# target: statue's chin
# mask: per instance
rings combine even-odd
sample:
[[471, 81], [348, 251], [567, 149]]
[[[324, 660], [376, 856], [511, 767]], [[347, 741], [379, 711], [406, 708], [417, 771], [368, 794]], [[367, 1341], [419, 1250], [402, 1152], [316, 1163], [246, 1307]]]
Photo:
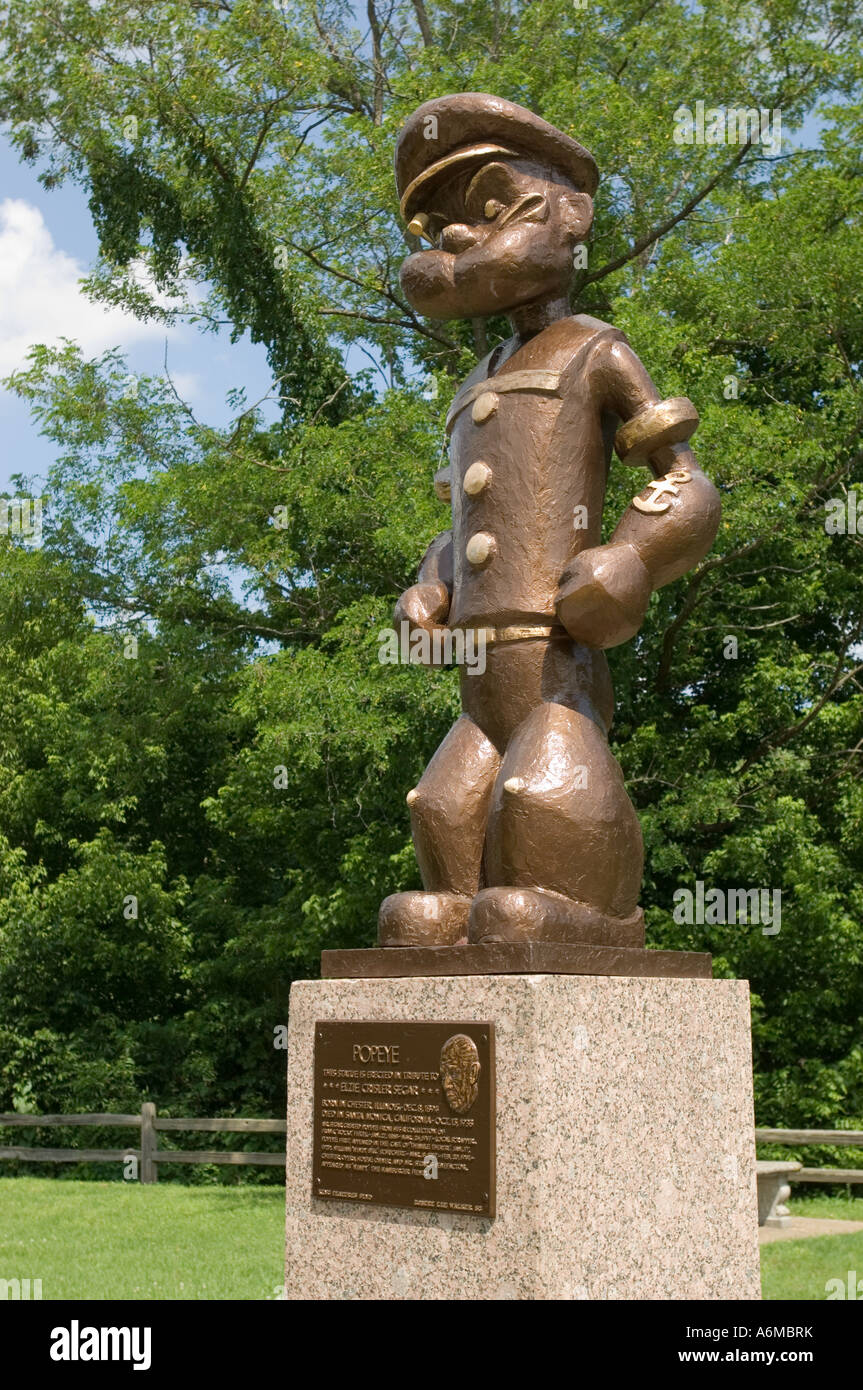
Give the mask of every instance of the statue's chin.
[[401, 267], [400, 276], [401, 285], [408, 300], [417, 312], [428, 317], [442, 319], [462, 316], [464, 312], [458, 305], [454, 280], [455, 272], [455, 255], [437, 250], [430, 250], [416, 253], [407, 258]]
[[470, 274], [465, 274], [464, 257], [459, 267], [459, 255], [437, 250], [429, 250], [414, 254], [405, 260], [401, 268], [400, 281], [405, 294], [414, 309], [423, 316], [439, 320], [484, 317], [501, 310], [502, 306], [496, 293], [494, 267], [470, 267]]
[[528, 263], [505, 257], [481, 259], [475, 247], [458, 254], [432, 249], [416, 253], [407, 258], [401, 267], [400, 280], [406, 297], [417, 312], [427, 317], [440, 320], [485, 317], [506, 312], [553, 293], [565, 293], [568, 282], [568, 261], [563, 275], [555, 262]]

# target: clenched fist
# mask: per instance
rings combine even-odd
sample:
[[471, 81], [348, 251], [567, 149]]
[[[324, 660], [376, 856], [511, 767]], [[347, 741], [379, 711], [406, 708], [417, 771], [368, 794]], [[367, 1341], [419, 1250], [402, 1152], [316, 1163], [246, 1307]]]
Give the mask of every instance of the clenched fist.
[[572, 638], [594, 648], [608, 648], [625, 642], [637, 633], [644, 619], [653, 586], [649, 574], [634, 545], [625, 543], [597, 547], [583, 551], [570, 563], [561, 580], [556, 605], [558, 617]]

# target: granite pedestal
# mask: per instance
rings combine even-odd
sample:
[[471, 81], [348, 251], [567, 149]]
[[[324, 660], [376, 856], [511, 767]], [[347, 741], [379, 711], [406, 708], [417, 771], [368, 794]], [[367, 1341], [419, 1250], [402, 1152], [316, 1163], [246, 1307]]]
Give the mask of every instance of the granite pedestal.
[[[291, 993], [288, 1066], [286, 1289], [288, 1299], [756, 1299], [760, 1296], [748, 985], [742, 981], [537, 974], [334, 979], [294, 983]], [[497, 1196], [495, 1218], [365, 1205], [312, 1198], [312, 1120], [314, 1024], [326, 1020], [474, 1020], [495, 1023]]]

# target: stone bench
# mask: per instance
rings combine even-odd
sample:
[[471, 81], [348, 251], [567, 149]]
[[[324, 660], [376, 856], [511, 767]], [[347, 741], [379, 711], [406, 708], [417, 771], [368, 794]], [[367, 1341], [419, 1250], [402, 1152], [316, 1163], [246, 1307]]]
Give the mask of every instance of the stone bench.
[[799, 1162], [788, 1161], [758, 1160], [756, 1165], [758, 1213], [758, 1226], [785, 1228], [791, 1224], [791, 1216], [785, 1203], [790, 1196], [791, 1190], [788, 1180], [790, 1174], [798, 1172], [802, 1166]]

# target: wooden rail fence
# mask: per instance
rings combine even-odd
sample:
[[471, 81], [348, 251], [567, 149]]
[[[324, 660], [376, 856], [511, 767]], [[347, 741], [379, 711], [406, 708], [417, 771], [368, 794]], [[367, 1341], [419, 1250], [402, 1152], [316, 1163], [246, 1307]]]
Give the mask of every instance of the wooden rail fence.
[[[122, 1149], [33, 1148], [16, 1146], [0, 1146], [0, 1159], [42, 1162], [121, 1162], [130, 1157], [137, 1158], [141, 1183], [156, 1182], [160, 1163], [284, 1166], [284, 1154], [241, 1150], [179, 1150], [158, 1148], [158, 1132], [178, 1132], [287, 1133], [285, 1120], [246, 1117], [216, 1118], [158, 1117], [155, 1103], [144, 1101], [139, 1114], [94, 1113], [71, 1115], [26, 1115], [15, 1113], [0, 1113], [0, 1127], [36, 1128], [74, 1126], [132, 1128], [141, 1131], [138, 1147]], [[824, 1130], [755, 1129], [756, 1142], [799, 1146], [826, 1145], [863, 1147], [863, 1131]], [[863, 1169], [804, 1168], [790, 1175], [791, 1182], [863, 1184]]]
[[187, 1131], [286, 1134], [286, 1120], [237, 1117], [215, 1118], [158, 1117], [155, 1103], [144, 1101], [139, 1114], [95, 1113], [71, 1115], [31, 1115], [0, 1113], [0, 1127], [34, 1128], [72, 1126], [134, 1128], [140, 1131], [139, 1146], [121, 1149], [34, 1148], [15, 1146], [0, 1146], [0, 1160], [7, 1159], [41, 1162], [121, 1162], [131, 1157], [137, 1159], [140, 1182], [156, 1183], [159, 1163], [285, 1166], [285, 1153], [259, 1152], [244, 1150], [179, 1150], [158, 1148], [158, 1133]]
[[[799, 1146], [826, 1145], [863, 1147], [863, 1131], [843, 1130], [801, 1130], [779, 1129], [755, 1129], [756, 1143], [769, 1143]], [[788, 1182], [853, 1184], [863, 1184], [863, 1170], [832, 1168], [803, 1168], [786, 1176]]]

